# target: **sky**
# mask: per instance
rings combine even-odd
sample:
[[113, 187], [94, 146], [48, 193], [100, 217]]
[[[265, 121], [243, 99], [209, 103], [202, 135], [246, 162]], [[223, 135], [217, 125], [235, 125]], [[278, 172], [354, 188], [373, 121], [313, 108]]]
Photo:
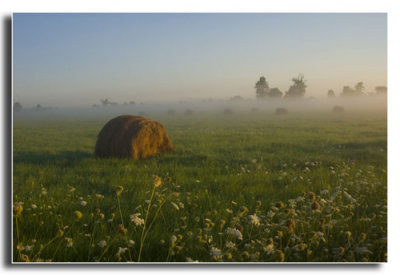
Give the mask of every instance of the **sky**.
[[108, 13], [94, 14], [44, 14], [14, 13], [13, 18], [13, 98], [25, 107], [31, 107], [37, 104], [56, 107], [81, 106], [100, 104], [100, 99], [108, 99], [114, 102], [157, 102], [215, 98], [228, 98], [239, 95], [245, 98], [255, 98], [254, 85], [261, 76], [265, 76], [271, 88], [277, 87], [284, 92], [290, 87], [292, 78], [302, 73], [307, 81], [306, 97], [326, 97], [327, 91], [332, 88], [338, 95], [344, 86], [352, 86], [363, 80], [367, 92], [373, 92], [375, 86], [387, 85], [387, 15], [383, 13], [343, 13], [339, 14], [325, 13], [302, 14], [292, 13], [263, 13], [175, 14], [171, 13], [135, 14]]

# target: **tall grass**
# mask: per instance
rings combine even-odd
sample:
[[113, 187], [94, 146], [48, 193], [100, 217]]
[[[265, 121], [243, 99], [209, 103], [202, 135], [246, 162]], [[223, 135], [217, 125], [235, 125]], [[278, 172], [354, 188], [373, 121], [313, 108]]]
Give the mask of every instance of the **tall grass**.
[[[102, 119], [36, 121], [21, 119], [14, 121], [14, 135], [13, 198], [15, 210], [13, 232], [13, 261], [131, 261], [136, 262], [197, 261], [386, 261], [386, 114], [310, 114], [292, 113], [285, 117], [279, 117], [266, 113], [236, 113], [231, 116], [207, 114], [164, 116], [155, 114], [153, 118], [164, 124], [177, 150], [175, 153], [140, 161], [120, 159], [94, 159], [93, 153], [96, 136], [106, 121]], [[160, 176], [161, 187], [155, 187], [154, 175]]]

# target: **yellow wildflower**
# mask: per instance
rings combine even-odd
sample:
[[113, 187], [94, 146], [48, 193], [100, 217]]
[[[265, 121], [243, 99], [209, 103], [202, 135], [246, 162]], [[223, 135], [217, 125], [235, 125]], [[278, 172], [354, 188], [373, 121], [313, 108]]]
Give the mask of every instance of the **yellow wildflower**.
[[153, 177], [153, 183], [155, 188], [157, 188], [161, 186], [162, 185], [162, 181], [160, 177], [155, 175]]
[[123, 186], [118, 186], [116, 191], [116, 195], [119, 196], [120, 196], [123, 190], [124, 190]]
[[79, 211], [75, 211], [74, 213], [76, 220], [78, 220], [82, 218], [83, 214]]

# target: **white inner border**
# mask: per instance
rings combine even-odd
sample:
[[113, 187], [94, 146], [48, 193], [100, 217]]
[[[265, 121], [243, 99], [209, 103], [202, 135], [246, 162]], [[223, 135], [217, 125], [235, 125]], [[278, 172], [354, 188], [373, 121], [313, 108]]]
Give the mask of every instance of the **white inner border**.
[[[14, 272], [39, 274], [49, 272], [53, 273], [55, 268], [61, 273], [80, 272], [84, 273], [92, 271], [103, 273], [108, 273], [116, 268], [118, 272], [136, 272], [172, 274], [192, 272], [197, 273], [209, 272], [214, 273], [226, 272], [240, 274], [247, 271], [258, 273], [277, 271], [284, 274], [314, 274], [323, 272], [332, 273], [342, 272], [352, 274], [360, 274], [374, 272], [386, 273], [399, 272], [400, 268], [399, 245], [400, 236], [397, 231], [399, 223], [399, 200], [396, 195], [400, 193], [399, 173], [400, 157], [399, 143], [400, 139], [399, 126], [400, 108], [396, 105], [400, 103], [399, 66], [400, 62], [399, 53], [400, 45], [399, 41], [400, 11], [397, 6], [400, 1], [370, 0], [361, 1], [351, 0], [322, 1], [314, 0], [303, 0], [299, 1], [291, 0], [270, 1], [250, 0], [245, 1], [231, 0], [216, 0], [192, 1], [186, 0], [154, 1], [129, 1], [115, 0], [111, 1], [99, 0], [95, 1], [73, 0], [65, 1], [43, 0], [3, 0], [0, 9], [3, 21], [1, 31], [4, 38], [4, 17], [11, 16], [13, 12], [319, 12], [388, 12], [388, 85], [389, 89], [388, 104], [388, 207], [389, 214], [388, 239], [388, 264], [383, 264], [376, 266], [365, 265], [359, 266], [348, 265], [344, 266], [331, 266], [317, 265], [299, 266], [287, 265], [283, 266], [273, 265], [268, 266], [254, 265], [230, 265], [197, 266], [189, 265], [181, 266], [145, 266], [117, 265], [64, 266], [57, 265], [35, 266], [9, 266], [4, 247], [11, 236], [5, 236], [9, 223], [3, 224], [0, 228], [3, 246], [0, 250], [3, 272]], [[1, 67], [2, 83], [4, 88], [5, 77], [4, 54], [4, 40], [1, 46], [1, 56], [3, 63]], [[1, 145], [4, 146], [4, 139], [11, 133], [4, 132], [4, 117], [2, 117], [1, 124], [2, 128]], [[6, 173], [4, 160], [8, 160], [2, 158], [0, 167], [2, 176]], [[2, 194], [9, 182], [2, 182]], [[1, 213], [1, 221], [6, 221], [8, 217], [3, 217], [4, 209]], [[6, 104], [2, 96], [2, 107]]]

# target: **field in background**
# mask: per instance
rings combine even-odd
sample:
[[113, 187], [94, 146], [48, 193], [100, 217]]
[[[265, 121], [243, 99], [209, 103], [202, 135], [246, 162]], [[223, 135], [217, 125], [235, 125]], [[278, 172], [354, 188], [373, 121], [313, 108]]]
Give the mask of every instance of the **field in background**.
[[109, 159], [95, 159], [93, 155], [97, 134], [110, 117], [54, 118], [32, 119], [15, 117], [13, 133], [13, 196], [14, 203], [13, 244], [13, 261], [140, 261], [144, 262], [185, 261], [288, 261], [296, 262], [361, 261], [386, 261], [387, 195], [387, 140], [386, 113], [382, 111], [366, 112], [353, 112], [346, 110], [345, 114], [333, 114], [327, 111], [310, 112], [294, 111], [284, 116], [277, 116], [270, 112], [235, 112], [231, 115], [209, 112], [197, 112], [192, 115], [156, 113], [148, 116], [163, 123], [178, 152], [140, 161]]

